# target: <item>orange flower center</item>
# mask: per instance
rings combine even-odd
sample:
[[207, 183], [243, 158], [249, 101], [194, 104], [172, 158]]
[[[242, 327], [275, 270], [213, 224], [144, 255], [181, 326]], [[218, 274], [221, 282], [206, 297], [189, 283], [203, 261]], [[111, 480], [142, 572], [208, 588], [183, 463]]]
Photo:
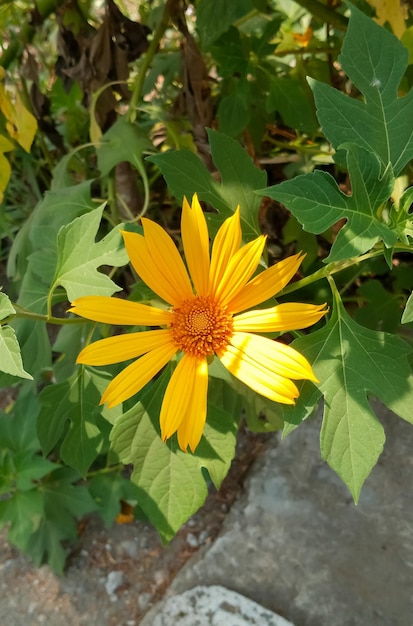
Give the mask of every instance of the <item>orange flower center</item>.
[[226, 308], [217, 303], [210, 297], [193, 296], [195, 297], [184, 301], [180, 306], [173, 309], [173, 320], [171, 325], [173, 337], [179, 349], [192, 356], [204, 356], [211, 355], [228, 344], [233, 332], [232, 316], [226, 312]]

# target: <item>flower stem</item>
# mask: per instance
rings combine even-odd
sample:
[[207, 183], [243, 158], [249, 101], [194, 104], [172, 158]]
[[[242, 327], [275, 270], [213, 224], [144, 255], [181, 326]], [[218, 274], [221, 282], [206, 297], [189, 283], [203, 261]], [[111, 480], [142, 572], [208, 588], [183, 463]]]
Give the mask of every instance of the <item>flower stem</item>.
[[381, 255], [383, 252], [382, 247], [374, 249], [364, 255], [341, 261], [332, 262], [321, 268], [312, 274], [302, 279], [288, 285], [279, 293], [277, 297], [286, 295], [286, 294], [291, 293], [309, 285], [323, 278], [327, 278], [340, 271], [374, 257]]
[[166, 0], [162, 16], [155, 31], [151, 42], [142, 62], [139, 72], [136, 77], [128, 112], [127, 117], [128, 121], [132, 123], [135, 121], [137, 108], [142, 92], [143, 86], [147, 71], [149, 68], [157, 51], [159, 44], [170, 21], [170, 7], [175, 0]]
[[14, 319], [22, 318], [34, 320], [39, 321], [43, 321], [51, 324], [60, 325], [66, 325], [83, 323], [86, 321], [81, 318], [64, 318], [56, 317], [51, 315], [35, 313], [16, 304], [12, 304], [16, 311], [16, 314], [11, 316], [1, 321], [2, 325], [5, 324]]

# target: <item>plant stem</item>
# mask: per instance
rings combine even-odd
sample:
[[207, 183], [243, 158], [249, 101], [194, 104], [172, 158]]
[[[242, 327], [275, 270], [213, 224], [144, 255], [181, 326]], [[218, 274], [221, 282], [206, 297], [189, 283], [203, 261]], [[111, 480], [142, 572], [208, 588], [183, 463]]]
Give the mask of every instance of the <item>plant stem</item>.
[[154, 33], [152, 40], [144, 57], [138, 74], [135, 81], [127, 115], [127, 120], [131, 123], [135, 121], [137, 108], [142, 92], [143, 86], [147, 71], [149, 68], [157, 51], [159, 44], [170, 21], [170, 6], [177, 0], [166, 0], [162, 16]]
[[332, 262], [321, 268], [312, 274], [300, 280], [286, 286], [277, 296], [277, 297], [286, 295], [309, 285], [323, 278], [327, 278], [340, 271], [369, 259], [380, 255], [383, 253], [382, 248], [377, 248], [363, 255], [348, 260]]
[[8, 317], [1, 321], [2, 325], [7, 323], [12, 320], [18, 318], [23, 318], [30, 319], [38, 321], [43, 321], [51, 324], [60, 325], [66, 325], [83, 323], [86, 321], [81, 318], [62, 318], [51, 316], [53, 315], [40, 314], [30, 311], [18, 305], [13, 303], [13, 307], [16, 309], [16, 314]]

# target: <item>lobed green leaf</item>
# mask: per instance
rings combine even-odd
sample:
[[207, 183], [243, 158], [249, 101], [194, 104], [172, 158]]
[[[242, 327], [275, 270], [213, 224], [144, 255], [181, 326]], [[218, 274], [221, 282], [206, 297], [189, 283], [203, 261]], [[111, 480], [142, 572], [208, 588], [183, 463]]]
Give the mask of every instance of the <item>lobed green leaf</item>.
[[384, 431], [369, 403], [370, 394], [381, 400], [388, 408], [405, 420], [413, 423], [411, 400], [413, 392], [413, 378], [408, 359], [412, 349], [401, 339], [388, 333], [374, 331], [364, 328], [352, 320], [342, 305], [339, 295], [334, 293], [334, 306], [330, 320], [323, 329], [293, 342], [293, 346], [309, 359], [320, 382], [316, 391], [310, 383], [301, 384], [301, 393], [295, 407], [282, 409], [285, 421], [297, 424], [310, 413], [322, 394], [324, 395], [324, 412], [321, 436], [321, 455], [346, 484], [357, 502], [363, 484], [381, 454], [385, 439]]
[[173, 439], [166, 444], [161, 441], [159, 429], [159, 416], [161, 403], [169, 377], [164, 373], [153, 385], [145, 391], [139, 402], [116, 421], [111, 436], [113, 447], [124, 464], [133, 463], [134, 469], [131, 479], [137, 488], [139, 505], [158, 530], [164, 541], [169, 541], [185, 521], [198, 510], [205, 500], [208, 492], [202, 470], [205, 467], [217, 488], [226, 474], [235, 450], [236, 423], [233, 417], [220, 407], [208, 404], [208, 417], [203, 436], [195, 454], [181, 452]]
[[351, 9], [351, 15], [341, 54], [338, 59], [344, 71], [364, 96], [364, 101], [350, 97], [326, 84], [313, 80], [309, 80], [315, 98], [317, 113], [323, 132], [337, 150], [342, 143], [351, 142], [378, 156], [382, 172], [391, 164], [396, 177], [413, 157], [413, 130], [411, 122], [413, 115], [413, 89], [405, 96], [397, 98], [398, 87], [408, 65], [408, 52], [399, 39], [388, 30], [380, 26], [349, 2], [347, 2]]
[[346, 223], [339, 231], [326, 262], [342, 260], [357, 256], [367, 251], [380, 239], [388, 248], [396, 244], [397, 234], [383, 219], [383, 209], [392, 192], [394, 185], [394, 178], [390, 167], [381, 173], [379, 160], [375, 155], [354, 144], [343, 144], [343, 148], [347, 153], [347, 165], [350, 177], [352, 193], [348, 196], [341, 191], [332, 176], [326, 172], [318, 170], [308, 174], [301, 175], [277, 185], [258, 191], [259, 195], [266, 195], [284, 204], [308, 232], [317, 234], [322, 233], [342, 219], [346, 219]]

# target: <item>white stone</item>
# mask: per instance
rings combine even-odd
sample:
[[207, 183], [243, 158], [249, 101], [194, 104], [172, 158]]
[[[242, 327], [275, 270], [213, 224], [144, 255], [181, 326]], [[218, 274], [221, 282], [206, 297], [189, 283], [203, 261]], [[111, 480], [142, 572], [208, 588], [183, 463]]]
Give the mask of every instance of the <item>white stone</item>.
[[142, 622], [140, 626], [274, 626], [295, 626], [290, 622], [242, 595], [218, 585], [211, 586], [197, 586], [179, 595], [171, 596], [164, 601], [160, 612], [150, 612]]
[[108, 594], [111, 598], [115, 596], [115, 591], [122, 585], [123, 579], [123, 572], [115, 570], [110, 572], [109, 571], [105, 584], [105, 588]]

